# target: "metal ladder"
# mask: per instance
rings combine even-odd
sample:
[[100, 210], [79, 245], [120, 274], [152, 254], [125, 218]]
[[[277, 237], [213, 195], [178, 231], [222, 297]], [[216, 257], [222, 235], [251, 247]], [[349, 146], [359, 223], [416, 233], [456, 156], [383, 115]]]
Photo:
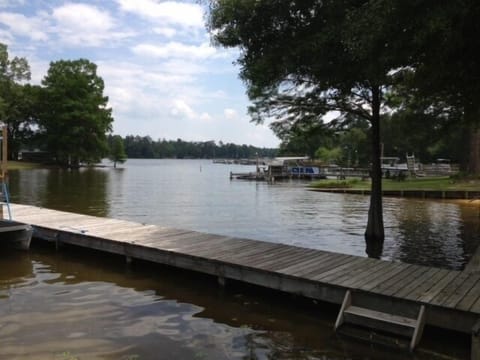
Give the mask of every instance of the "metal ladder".
[[[420, 340], [422, 335], [425, 322], [425, 309], [424, 305], [419, 306], [417, 314], [414, 318], [403, 314], [379, 311], [354, 304], [353, 301], [353, 294], [349, 289], [347, 291], [335, 324], [336, 333], [342, 325], [352, 324], [360, 327], [365, 330], [346, 329], [343, 332], [345, 335], [389, 346], [392, 345], [399, 346], [401, 343], [399, 336], [406, 339], [405, 348], [413, 352]], [[393, 311], [393, 307], [389, 310]]]
[[6, 204], [8, 211], [9, 220], [12, 220], [10, 205], [10, 201], [7, 182], [7, 160], [8, 138], [8, 130], [6, 126], [1, 126], [0, 141], [1, 145], [0, 149], [1, 153], [0, 162], [0, 173], [1, 189], [1, 193], [3, 198], [3, 203], [2, 203], [0, 203], [0, 215], [3, 220], [3, 204], [4, 202]]
[[12, 217], [10, 205], [10, 199], [8, 190], [8, 186], [5, 181], [4, 182], [2, 178], [1, 186], [2, 198], [3, 201], [1, 205], [0, 206], [2, 207], [0, 212], [1, 212], [3, 219], [3, 204], [5, 204], [7, 208], [8, 214], [8, 220], [12, 220]]

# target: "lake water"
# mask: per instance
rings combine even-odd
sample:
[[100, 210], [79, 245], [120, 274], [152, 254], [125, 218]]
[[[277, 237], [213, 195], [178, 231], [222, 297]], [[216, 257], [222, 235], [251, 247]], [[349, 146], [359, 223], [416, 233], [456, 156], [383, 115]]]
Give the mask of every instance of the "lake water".
[[[364, 236], [369, 202], [369, 196], [336, 194], [307, 191], [305, 182], [294, 181], [271, 183], [230, 180], [228, 173], [255, 170], [248, 166], [215, 164], [208, 160], [129, 160], [121, 169], [99, 168], [76, 171], [44, 169], [10, 172], [11, 201], [56, 209], [131, 220], [139, 222], [282, 243], [355, 255], [366, 256]], [[480, 201], [438, 201], [400, 198], [384, 198], [384, 217], [386, 237], [381, 258], [454, 269], [463, 269], [480, 242]]]
[[[336, 337], [332, 330], [337, 308], [234, 283], [221, 290], [212, 278], [141, 262], [127, 266], [122, 258], [69, 247], [59, 252], [50, 247], [33, 242], [33, 248], [27, 253], [2, 251], [0, 258], [0, 359], [317, 359], [326, 360], [349, 359], [411, 359], [409, 355], [388, 351]], [[10, 190], [13, 201], [58, 209], [240, 237], [280, 242], [365, 256], [364, 230], [369, 197], [330, 194], [307, 191], [304, 183], [290, 182], [271, 184], [230, 180], [229, 172], [250, 171], [249, 167], [213, 164], [209, 161], [189, 160], [129, 160], [121, 169], [101, 168], [72, 171], [40, 169], [10, 172]], [[382, 258], [461, 269], [478, 246], [479, 203], [466, 201], [429, 201], [385, 198], [386, 237]], [[469, 355], [468, 339], [427, 330], [414, 359], [467, 359]]]

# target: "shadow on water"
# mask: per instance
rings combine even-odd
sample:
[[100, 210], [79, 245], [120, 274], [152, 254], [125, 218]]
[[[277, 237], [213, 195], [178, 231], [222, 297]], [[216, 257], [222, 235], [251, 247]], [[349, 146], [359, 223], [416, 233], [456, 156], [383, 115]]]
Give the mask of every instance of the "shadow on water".
[[[420, 359], [467, 359], [469, 346], [464, 338], [447, 334], [427, 331], [418, 351], [413, 356], [337, 337], [332, 330], [338, 307], [229, 281], [226, 288], [219, 287], [215, 278], [139, 261], [127, 266], [123, 258], [67, 246], [56, 253], [51, 247], [35, 243], [30, 253], [12, 252], [0, 256], [1, 275], [0, 280], [0, 358], [63, 359], [66, 354], [75, 359], [310, 359], [332, 360], [353, 359]], [[439, 338], [447, 338], [448, 346], [443, 345]]]
[[[49, 169], [13, 170], [9, 172], [9, 184], [12, 202], [31, 204], [49, 208], [98, 216], [107, 216], [109, 211], [108, 191], [110, 171], [100, 168], [82, 168], [77, 170], [61, 169]], [[115, 173], [121, 173], [121, 170]]]

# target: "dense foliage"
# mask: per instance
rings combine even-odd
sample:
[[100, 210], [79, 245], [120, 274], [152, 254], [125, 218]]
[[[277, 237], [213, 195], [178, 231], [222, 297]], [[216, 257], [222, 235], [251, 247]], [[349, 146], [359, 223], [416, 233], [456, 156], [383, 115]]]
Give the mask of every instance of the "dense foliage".
[[29, 85], [23, 85], [21, 83], [30, 79], [30, 68], [26, 59], [15, 57], [11, 60], [9, 57], [7, 46], [0, 42], [0, 121], [7, 126], [9, 140], [9, 157], [13, 158], [18, 151], [21, 144], [28, 141], [31, 137], [33, 132], [32, 127], [34, 123], [34, 117], [32, 109], [35, 89]]
[[198, 142], [188, 142], [180, 139], [174, 140], [164, 140], [153, 141], [149, 136], [144, 137], [129, 135], [124, 138], [125, 150], [128, 158], [198, 158], [213, 159], [217, 158], [222, 159], [240, 159], [255, 158], [257, 155], [261, 157], [272, 157], [276, 156], [278, 149], [259, 148], [249, 145], [239, 145], [220, 142], [217, 145], [214, 141]]
[[114, 135], [116, 136], [109, 136], [108, 140], [110, 151], [108, 158], [113, 162], [114, 166], [115, 169], [117, 164], [118, 163], [124, 163], [127, 159], [127, 155], [125, 152], [123, 139], [118, 135]]
[[107, 107], [108, 98], [104, 94], [104, 82], [96, 73], [96, 65], [85, 59], [71, 61], [59, 61], [51, 63], [47, 75], [42, 81], [43, 89], [41, 96], [41, 101], [39, 121], [40, 132], [45, 143], [47, 150], [52, 153], [58, 162], [73, 167], [78, 167], [80, 163], [92, 163], [97, 162], [108, 154], [107, 133], [111, 131], [111, 125], [113, 121], [111, 114], [111, 109]]

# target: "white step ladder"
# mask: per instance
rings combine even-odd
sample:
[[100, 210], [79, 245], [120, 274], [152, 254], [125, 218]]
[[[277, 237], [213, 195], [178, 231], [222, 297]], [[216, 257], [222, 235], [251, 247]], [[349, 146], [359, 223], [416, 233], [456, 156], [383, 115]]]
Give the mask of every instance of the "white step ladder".
[[10, 201], [7, 183], [2, 180], [4, 179], [0, 179], [0, 188], [1, 186], [0, 192], [1, 196], [0, 201], [0, 219], [4, 219], [3, 209], [3, 205], [6, 205], [7, 210], [8, 214], [8, 220], [12, 220], [12, 217], [10, 205]]
[[[410, 339], [408, 348], [411, 353], [419, 342], [422, 335], [425, 322], [425, 307], [421, 305], [416, 318], [413, 318], [401, 315], [383, 312], [363, 307], [352, 305], [352, 294], [350, 290], [347, 291], [335, 324], [335, 331], [338, 331], [342, 325], [352, 324], [360, 327], [369, 332], [377, 331], [387, 335], [399, 336]], [[346, 331], [346, 335], [367, 339], [371, 341], [376, 340], [372, 333], [366, 336], [361, 336], [362, 332], [358, 332]], [[397, 339], [392, 342], [398, 344]]]

